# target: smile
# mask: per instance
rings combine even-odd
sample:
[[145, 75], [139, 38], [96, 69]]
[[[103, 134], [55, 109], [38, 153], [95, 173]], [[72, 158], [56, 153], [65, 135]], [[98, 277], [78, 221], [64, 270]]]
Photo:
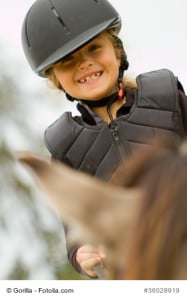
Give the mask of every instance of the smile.
[[94, 80], [102, 75], [102, 74], [101, 70], [100, 72], [96, 72], [96, 73], [90, 76], [87, 76], [77, 81], [80, 83], [84, 83], [88, 82], [92, 80]]

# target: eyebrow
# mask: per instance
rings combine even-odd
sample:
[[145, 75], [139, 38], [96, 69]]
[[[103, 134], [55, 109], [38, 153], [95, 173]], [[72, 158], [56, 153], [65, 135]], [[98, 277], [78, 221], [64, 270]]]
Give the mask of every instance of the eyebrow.
[[102, 38], [100, 34], [99, 36], [97, 36], [90, 41], [91, 42], [95, 41], [96, 40], [102, 40]]

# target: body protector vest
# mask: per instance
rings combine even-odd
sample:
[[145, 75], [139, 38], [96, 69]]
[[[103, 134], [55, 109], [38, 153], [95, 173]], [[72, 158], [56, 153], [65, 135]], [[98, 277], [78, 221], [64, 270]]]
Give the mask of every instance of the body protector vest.
[[49, 127], [45, 130], [45, 142], [48, 149], [54, 158], [63, 162], [74, 168], [98, 177], [107, 180], [119, 165], [121, 161], [127, 158], [136, 149], [150, 144], [149, 140], [165, 135], [179, 138], [183, 136], [183, 131], [181, 114], [179, 104], [177, 83], [177, 79], [172, 72], [166, 69], [163, 69], [141, 74], [136, 78], [137, 82], [137, 88], [134, 101], [129, 114], [121, 116], [107, 124], [103, 121], [100, 125], [89, 125], [82, 121], [80, 125], [72, 116], [70, 112], [65, 113]]

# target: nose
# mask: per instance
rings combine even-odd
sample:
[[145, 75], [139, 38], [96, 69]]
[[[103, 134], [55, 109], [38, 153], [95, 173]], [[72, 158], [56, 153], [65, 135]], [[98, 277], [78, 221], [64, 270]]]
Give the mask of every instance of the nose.
[[78, 68], [79, 70], [83, 70], [88, 68], [92, 66], [93, 64], [89, 56], [90, 55], [87, 55], [82, 53], [79, 55], [79, 59], [77, 60], [79, 60], [78, 65], [79, 63]]
[[79, 70], [89, 69], [88, 68], [92, 66], [92, 63], [88, 61], [83, 61], [79, 63], [79, 68], [78, 66]]

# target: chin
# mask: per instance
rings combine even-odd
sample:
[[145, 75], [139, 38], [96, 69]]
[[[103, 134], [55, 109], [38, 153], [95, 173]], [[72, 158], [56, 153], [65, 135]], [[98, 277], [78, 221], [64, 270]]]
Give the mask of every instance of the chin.
[[109, 96], [114, 93], [112, 90], [111, 92], [97, 93], [98, 94], [94, 93], [96, 94], [93, 93], [91, 97], [89, 93], [89, 97], [88, 98], [84, 98], [85, 100], [89, 100], [92, 101], [90, 100], [99, 101], [99, 100], [104, 98], [108, 96]]

